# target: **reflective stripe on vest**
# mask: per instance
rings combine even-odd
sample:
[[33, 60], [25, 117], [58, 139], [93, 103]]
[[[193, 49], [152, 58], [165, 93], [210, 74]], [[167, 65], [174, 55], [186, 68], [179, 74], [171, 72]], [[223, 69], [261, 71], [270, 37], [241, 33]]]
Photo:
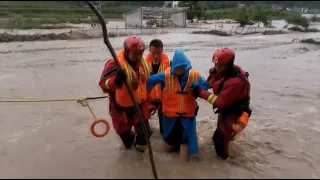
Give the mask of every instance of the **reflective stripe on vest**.
[[[153, 102], [157, 102], [161, 101], [162, 97], [161, 90], [161, 86], [159, 82], [155, 87], [151, 89], [149, 96], [149, 101]], [[170, 62], [168, 56], [164, 53], [162, 53], [161, 58], [160, 67], [159, 65], [158, 73], [165, 71], [170, 65]], [[145, 62], [146, 63], [150, 74], [151, 74], [152, 70], [152, 56], [150, 52], [146, 57]]]
[[[148, 71], [147, 67], [144, 62], [144, 60], [140, 61], [142, 62], [140, 66], [139, 67], [139, 73], [136, 73], [125, 59], [124, 54], [124, 50], [120, 50], [117, 54], [120, 64], [122, 68], [126, 73], [127, 77], [126, 81], [127, 81], [133, 93], [135, 99], [138, 104], [139, 104], [146, 100], [147, 98], [146, 87], [146, 83], [148, 76]], [[117, 104], [123, 107], [132, 107], [133, 105], [132, 101], [127, 90], [125, 85], [122, 86], [122, 87], [115, 90], [115, 97]], [[137, 82], [133, 82], [134, 79]]]
[[194, 82], [199, 82], [200, 77], [199, 72], [192, 70], [189, 71], [189, 74], [187, 82], [183, 90], [181, 90], [180, 84], [177, 77], [170, 74], [170, 68], [168, 68], [165, 72], [165, 87], [163, 91], [163, 99], [162, 104], [163, 112], [166, 116], [171, 117], [180, 117], [178, 116], [187, 117], [191, 117], [195, 116], [196, 100], [196, 99], [192, 94], [190, 90], [191, 83]]

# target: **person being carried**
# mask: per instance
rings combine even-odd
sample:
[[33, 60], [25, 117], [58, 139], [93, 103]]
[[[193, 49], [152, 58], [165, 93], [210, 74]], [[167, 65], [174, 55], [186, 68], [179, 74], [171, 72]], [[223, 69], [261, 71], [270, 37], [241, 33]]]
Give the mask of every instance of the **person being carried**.
[[147, 83], [147, 91], [150, 91], [156, 84], [160, 83], [162, 94], [162, 109], [163, 117], [162, 121], [163, 133], [162, 137], [165, 142], [165, 148], [167, 151], [180, 150], [180, 158], [183, 160], [188, 160], [190, 156], [198, 154], [198, 145], [196, 129], [196, 123], [197, 107], [196, 97], [194, 97], [190, 88], [192, 82], [198, 82], [202, 88], [207, 89], [208, 87], [205, 79], [201, 77], [198, 71], [192, 69], [190, 62], [182, 50], [176, 50], [174, 54], [171, 66], [163, 72], [149, 76]]
[[[166, 53], [163, 52], [163, 42], [159, 39], [155, 39], [150, 42], [149, 48], [149, 52], [145, 58], [145, 62], [147, 65], [151, 74], [152, 75], [163, 72], [169, 67], [170, 67], [170, 61]], [[148, 95], [148, 100], [150, 103], [150, 112], [158, 110], [158, 114], [160, 130], [160, 133], [163, 134], [162, 125], [162, 112], [161, 103], [162, 97], [160, 83], [159, 83], [154, 87], [153, 87]]]
[[217, 128], [214, 133], [212, 139], [218, 156], [225, 160], [229, 158], [229, 144], [236, 134], [242, 131], [246, 126], [251, 115], [252, 111], [250, 107], [250, 84], [248, 78], [249, 74], [245, 72], [238, 66], [234, 64], [235, 54], [231, 48], [220, 48], [213, 54], [212, 61], [215, 64], [214, 68], [209, 69], [210, 74], [207, 80], [208, 85], [214, 91], [211, 93], [201, 87], [200, 84], [193, 83], [192, 86], [195, 96], [199, 97], [209, 102], [213, 107], [213, 109], [217, 109], [215, 112], [218, 116]]
[[[99, 84], [103, 92], [109, 94], [109, 113], [112, 119], [113, 126], [116, 132], [120, 137], [125, 147], [130, 148], [135, 144], [136, 149], [143, 152], [147, 149], [146, 139], [143, 133], [143, 128], [139, 122], [139, 116], [135, 110], [134, 105], [125, 86], [124, 82], [127, 81], [134, 95], [135, 100], [138, 104], [143, 114], [146, 121], [149, 117], [147, 97], [146, 84], [149, 72], [147, 67], [143, 60], [143, 55], [145, 48], [145, 43], [139, 36], [128, 36], [124, 42], [124, 49], [117, 52], [117, 57], [121, 65], [121, 69], [118, 69], [114, 60], [112, 59], [108, 60], [105, 65], [100, 79]], [[131, 130], [133, 125], [135, 132]]]

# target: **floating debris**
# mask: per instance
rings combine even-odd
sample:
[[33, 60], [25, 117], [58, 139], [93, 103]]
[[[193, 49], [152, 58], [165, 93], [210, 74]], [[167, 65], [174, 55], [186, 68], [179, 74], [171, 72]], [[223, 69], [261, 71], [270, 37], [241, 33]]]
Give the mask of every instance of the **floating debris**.
[[272, 35], [281, 34], [285, 34], [288, 32], [281, 30], [267, 30], [263, 32], [260, 34], [267, 35]]
[[222, 36], [231, 36], [231, 34], [227, 32], [223, 31], [215, 30], [212, 30], [208, 31], [193, 31], [192, 34], [210, 34]]
[[304, 43], [312, 44], [319, 45], [320, 45], [320, 39], [317, 39], [309, 38], [307, 39], [303, 39], [299, 42]]

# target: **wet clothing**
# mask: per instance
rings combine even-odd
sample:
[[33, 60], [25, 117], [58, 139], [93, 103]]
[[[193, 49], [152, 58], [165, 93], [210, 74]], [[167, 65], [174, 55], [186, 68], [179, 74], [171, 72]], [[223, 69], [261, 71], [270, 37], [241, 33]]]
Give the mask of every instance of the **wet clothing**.
[[222, 73], [217, 73], [214, 68], [210, 69], [210, 74], [207, 80], [208, 84], [213, 90], [213, 94], [207, 91], [201, 90], [199, 97], [203, 98], [213, 105], [213, 109], [217, 109], [218, 117], [217, 128], [212, 138], [215, 146], [216, 152], [222, 159], [227, 159], [229, 156], [229, 143], [235, 135], [233, 128], [234, 123], [238, 120], [242, 112], [247, 112], [250, 117], [251, 111], [249, 106], [250, 102], [250, 84], [247, 78], [249, 74], [245, 72], [238, 66], [234, 65], [232, 69], [226, 72]]
[[[158, 112], [157, 112], [158, 114], [159, 128], [161, 135], [163, 134], [162, 121], [163, 116], [162, 109], [162, 103], [160, 102], [151, 102], [151, 105], [154, 107], [156, 107]], [[151, 110], [150, 113], [152, 113]]]
[[171, 132], [167, 135], [166, 142], [168, 145], [173, 146], [174, 150], [173, 148], [174, 151], [179, 151], [181, 143], [182, 144], [188, 144], [188, 138], [182, 125], [180, 119], [177, 119], [175, 122]]
[[[158, 117], [159, 121], [160, 131], [161, 135], [163, 133], [162, 126], [162, 113], [161, 94], [161, 89], [160, 85], [161, 84], [157, 85], [150, 91], [148, 99], [151, 105], [150, 108], [154, 108], [149, 110], [151, 111], [149, 112], [151, 113], [155, 107], [158, 111]], [[170, 66], [170, 61], [167, 55], [163, 52], [161, 56], [161, 62], [158, 64], [153, 64], [152, 61], [152, 57], [151, 53], [148, 53], [145, 59], [145, 61], [148, 66], [150, 70], [150, 74], [153, 75], [162, 72]]]
[[[196, 130], [196, 119], [195, 115], [191, 117], [184, 117], [182, 113], [182, 116], [176, 117], [171, 117], [167, 115], [163, 115], [162, 122], [163, 130], [163, 134], [162, 138], [166, 143], [170, 144], [174, 143], [171, 141], [177, 141], [173, 144], [182, 144], [183, 142], [181, 138], [179, 143], [179, 137], [181, 134], [185, 134], [185, 139], [187, 139], [189, 150], [189, 155], [193, 155], [198, 153], [198, 144]], [[186, 56], [184, 55], [183, 51], [176, 51], [173, 58], [169, 73], [173, 77], [175, 76], [174, 73], [175, 68], [185, 65], [186, 67], [184, 74], [179, 78], [177, 78], [180, 87], [180, 92], [184, 90], [189, 78], [190, 71], [193, 71], [190, 62]], [[147, 82], [147, 90], [149, 90], [153, 87], [160, 82], [162, 93], [163, 94], [164, 89], [167, 88], [168, 82], [166, 82], [166, 74], [167, 73], [163, 72], [150, 76]], [[203, 77], [199, 77], [199, 82], [202, 88], [207, 89], [208, 87], [206, 82]], [[162, 113], [165, 105], [170, 103], [170, 98], [164, 103], [162, 103]], [[179, 126], [179, 121], [182, 128], [174, 128], [175, 126]], [[189, 91], [184, 93], [191, 93], [188, 86]], [[195, 107], [189, 107], [192, 108], [197, 108]]]
[[[124, 50], [120, 50], [117, 54], [118, 59], [122, 70], [125, 71], [126, 77], [126, 81], [127, 81], [135, 99], [138, 104], [140, 104], [147, 100], [147, 94], [145, 86], [146, 84], [147, 79], [149, 75], [149, 71], [147, 66], [143, 60], [142, 59], [140, 64], [134, 65], [137, 67], [132, 67], [125, 57], [125, 53]], [[118, 104], [123, 107], [133, 107], [134, 105], [132, 101], [129, 97], [129, 94], [127, 89], [125, 85], [124, 85], [115, 89], [115, 96], [117, 104]], [[108, 86], [108, 82], [105, 83], [106, 87]], [[115, 79], [119, 78], [117, 77], [117, 75]], [[109, 81], [109, 79], [106, 80]]]
[[[112, 59], [107, 61], [103, 70], [99, 83], [99, 85], [103, 92], [109, 94], [109, 113], [112, 119], [113, 126], [116, 132], [120, 137], [124, 144], [126, 148], [130, 148], [135, 142], [137, 148], [144, 150], [146, 149], [146, 141], [143, 132], [142, 127], [139, 122], [139, 117], [135, 110], [133, 106], [129, 95], [126, 89], [125, 85], [118, 86], [116, 82], [117, 68], [115, 61]], [[143, 78], [145, 81], [147, 77], [142, 77], [145, 73], [141, 73], [141, 67], [134, 69], [139, 69], [139, 72], [138, 77], [134, 73], [138, 70], [134, 70], [130, 67], [128, 63], [124, 64], [125, 62], [124, 56], [120, 53], [124, 53], [123, 51], [119, 51], [117, 55], [122, 65], [128, 67], [123, 68], [126, 73], [127, 81], [131, 87], [133, 92], [138, 91], [140, 93], [134, 93], [136, 99], [146, 121], [149, 117], [148, 106], [147, 100], [140, 97], [146, 97], [146, 95], [141, 95], [141, 91], [146, 86], [140, 87], [143, 82]], [[133, 125], [135, 133], [131, 131]], [[138, 79], [134, 79], [135, 76]], [[134, 72], [127, 72], [132, 71]]]
[[162, 102], [163, 106], [162, 111], [166, 116], [171, 117], [178, 117], [182, 116], [187, 118], [190, 117], [194, 117], [196, 113], [195, 111], [197, 102], [195, 97], [190, 90], [191, 84], [194, 82], [199, 82], [200, 76], [199, 72], [196, 71], [191, 69], [189, 72], [185, 86], [182, 89], [180, 85], [181, 79], [176, 76], [171, 74], [170, 69], [171, 71], [171, 68], [167, 68], [165, 72], [165, 87], [162, 91], [163, 100]]

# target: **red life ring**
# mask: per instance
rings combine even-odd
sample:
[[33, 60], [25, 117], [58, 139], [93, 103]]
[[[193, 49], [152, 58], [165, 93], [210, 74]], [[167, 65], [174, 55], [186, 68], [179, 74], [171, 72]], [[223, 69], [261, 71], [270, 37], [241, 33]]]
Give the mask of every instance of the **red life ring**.
[[[110, 126], [107, 120], [103, 119], [96, 119], [91, 125], [91, 133], [96, 137], [102, 137], [106, 136], [109, 132], [110, 130]], [[100, 124], [98, 123], [102, 123], [106, 125], [106, 129], [105, 132], [101, 133], [97, 133], [95, 130], [95, 128], [96, 124]]]

